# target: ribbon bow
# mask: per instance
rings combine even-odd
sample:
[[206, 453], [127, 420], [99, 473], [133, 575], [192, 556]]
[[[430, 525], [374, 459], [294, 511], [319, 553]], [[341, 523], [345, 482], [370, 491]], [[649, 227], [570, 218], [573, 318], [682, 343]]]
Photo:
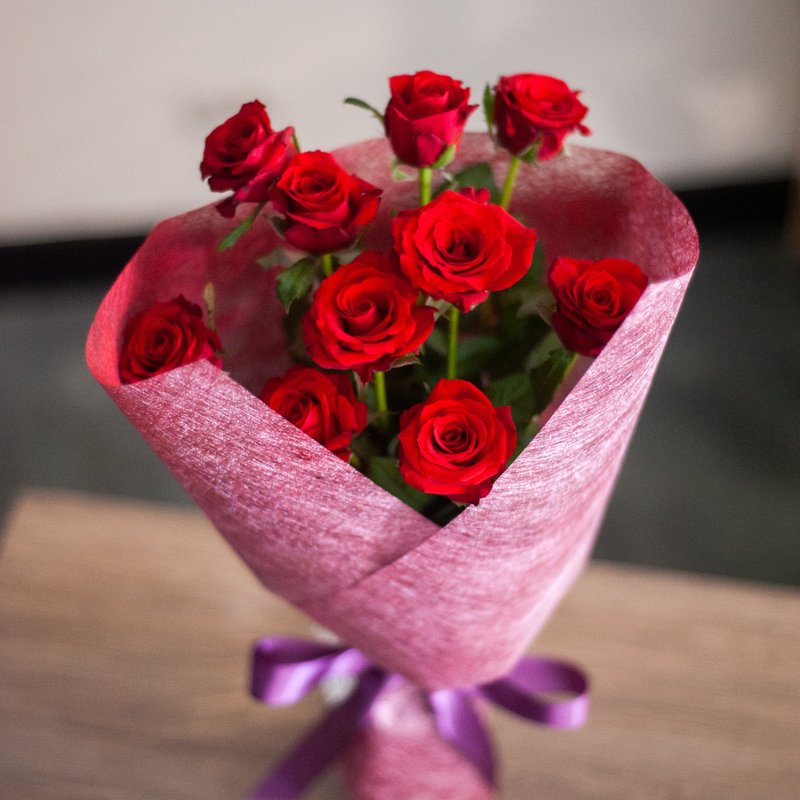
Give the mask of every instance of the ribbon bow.
[[[367, 721], [376, 698], [389, 683], [405, 680], [402, 676], [382, 670], [356, 648], [332, 646], [289, 637], [270, 637], [261, 640], [254, 646], [251, 692], [256, 699], [273, 706], [290, 705], [302, 698], [325, 678], [344, 676], [357, 678], [355, 688], [346, 700], [333, 708], [274, 769], [252, 793], [250, 800], [297, 800], [324, 770], [344, 753], [355, 735]], [[588, 679], [581, 670], [563, 662], [546, 658], [524, 657], [501, 679], [477, 686], [426, 692], [427, 700], [440, 735], [476, 766], [490, 785], [495, 784], [495, 764], [489, 735], [473, 705], [474, 697], [482, 697], [529, 721], [555, 728], [573, 728], [582, 725], [587, 718], [589, 701]], [[559, 701], [548, 700], [536, 695], [544, 692], [570, 693], [570, 698]]]

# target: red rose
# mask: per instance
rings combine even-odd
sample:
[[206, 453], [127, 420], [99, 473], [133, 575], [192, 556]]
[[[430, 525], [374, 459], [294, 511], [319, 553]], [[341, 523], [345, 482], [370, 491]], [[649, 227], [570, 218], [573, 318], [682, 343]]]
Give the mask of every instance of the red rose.
[[193, 362], [206, 359], [218, 367], [222, 364], [218, 354], [222, 347], [218, 336], [205, 325], [201, 308], [180, 296], [168, 302], [158, 303], [132, 319], [126, 328], [119, 366], [120, 377], [123, 383], [133, 383]]
[[548, 275], [548, 282], [555, 299], [555, 309], [552, 320], [553, 327], [566, 348], [587, 356], [596, 356], [620, 326], [639, 299], [648, 284], [648, 279], [636, 264], [623, 259], [606, 258], [596, 261], [573, 259], [561, 257], [555, 261]]
[[521, 74], [501, 78], [495, 88], [494, 99], [494, 121], [497, 137], [502, 145], [512, 153], [517, 154], [528, 149], [538, 137], [542, 140], [536, 157], [542, 161], [551, 158], [561, 150], [563, 139], [576, 129], [585, 135], [591, 132], [581, 122], [588, 110], [578, 99], [579, 92], [572, 91], [563, 81], [544, 75]]
[[536, 241], [535, 231], [524, 227], [499, 206], [487, 203], [489, 195], [487, 191], [467, 190], [460, 194], [448, 190], [422, 208], [401, 212], [392, 222], [394, 245], [401, 268], [413, 285], [435, 298], [452, 302], [464, 311], [485, 300], [489, 292], [504, 289], [516, 283], [529, 270]]
[[350, 377], [344, 374], [327, 374], [310, 367], [293, 366], [282, 377], [268, 380], [259, 396], [266, 404], [297, 427], [345, 461], [349, 459], [350, 453], [349, 449], [352, 437], [364, 429], [367, 421], [367, 404], [357, 401]]
[[243, 105], [238, 113], [216, 128], [206, 137], [204, 155], [200, 166], [202, 178], [209, 178], [209, 185], [212, 191], [234, 190], [234, 194], [218, 205], [218, 210], [226, 217], [232, 217], [237, 204], [245, 202], [265, 202], [268, 198], [270, 190], [294, 153], [292, 142], [292, 127], [279, 132], [273, 131], [264, 105], [257, 100]]
[[417, 305], [418, 293], [381, 253], [365, 252], [323, 280], [302, 323], [303, 338], [309, 355], [320, 367], [341, 370], [355, 369], [364, 381], [369, 380], [373, 371], [385, 371], [401, 356], [417, 351], [433, 329], [435, 311], [431, 307]]
[[358, 228], [370, 222], [376, 215], [382, 190], [344, 171], [329, 153], [319, 151], [299, 153], [291, 161], [270, 196], [276, 209], [285, 216], [288, 226], [284, 233], [287, 242], [298, 249], [314, 254], [328, 253], [347, 247], [355, 240]]
[[459, 142], [467, 119], [477, 106], [468, 105], [470, 90], [452, 78], [427, 71], [421, 71], [413, 75], [401, 75], [390, 78], [391, 97], [385, 112], [385, 130], [395, 154], [400, 161], [416, 167], [428, 167], [435, 163], [447, 148]]
[[516, 446], [517, 435], [508, 406], [494, 407], [483, 393], [468, 381], [441, 379], [426, 400], [406, 411], [400, 416], [399, 451], [399, 468], [404, 480], [413, 487], [430, 494], [445, 495], [456, 503], [475, 503], [488, 494], [494, 481], [503, 471]]

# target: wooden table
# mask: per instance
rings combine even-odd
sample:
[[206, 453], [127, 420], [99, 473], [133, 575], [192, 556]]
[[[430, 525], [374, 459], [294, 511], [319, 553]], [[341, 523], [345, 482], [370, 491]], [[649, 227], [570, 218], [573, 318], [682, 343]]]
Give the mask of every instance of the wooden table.
[[[245, 690], [250, 642], [261, 635], [310, 631], [303, 617], [263, 590], [202, 516], [194, 511], [72, 494], [30, 492], [20, 498], [8, 520], [0, 557], [0, 796], [5, 800], [129, 800], [242, 798], [281, 751], [319, 715], [321, 700], [312, 696], [292, 708], [271, 709], [251, 701]], [[535, 650], [583, 663], [593, 677], [593, 707], [589, 725], [578, 731], [553, 731], [531, 726], [498, 711], [492, 716], [503, 763], [503, 797], [518, 800], [683, 800], [795, 800], [800, 797], [800, 594], [786, 589], [596, 563], [586, 572], [536, 643]], [[343, 797], [334, 771], [307, 796], [319, 800]]]

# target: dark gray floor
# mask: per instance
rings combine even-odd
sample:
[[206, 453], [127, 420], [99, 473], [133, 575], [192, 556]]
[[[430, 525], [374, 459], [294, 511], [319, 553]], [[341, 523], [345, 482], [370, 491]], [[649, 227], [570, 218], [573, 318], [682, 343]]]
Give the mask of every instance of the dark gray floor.
[[[604, 558], [800, 585], [800, 424], [797, 417], [800, 392], [800, 266], [782, 250], [776, 233], [742, 231], [701, 234], [701, 261], [654, 384], [595, 552]], [[190, 500], [86, 371], [83, 355], [84, 337], [106, 286], [92, 285], [59, 289], [8, 289], [0, 291], [0, 371], [4, 382], [0, 398], [0, 446], [1, 450], [0, 513], [5, 511], [21, 486], [57, 487], [183, 503]]]
[[701, 237], [701, 259], [658, 372], [630, 450], [596, 550], [600, 557], [787, 583], [800, 584], [800, 336], [800, 265], [788, 257], [774, 235], [740, 233]]

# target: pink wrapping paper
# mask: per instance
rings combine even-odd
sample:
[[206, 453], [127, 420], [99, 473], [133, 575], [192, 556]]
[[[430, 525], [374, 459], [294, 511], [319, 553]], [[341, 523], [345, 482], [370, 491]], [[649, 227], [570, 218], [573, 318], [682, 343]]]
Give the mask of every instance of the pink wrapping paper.
[[[283, 419], [251, 394], [290, 364], [272, 274], [253, 263], [277, 243], [268, 223], [260, 219], [234, 249], [218, 255], [216, 245], [232, 226], [210, 206], [160, 223], [122, 273], [103, 302], [88, 336], [87, 359], [94, 375], [266, 587], [289, 600], [378, 663], [429, 689], [482, 683], [503, 675], [517, 660], [585, 564], [627, 446], [698, 255], [697, 231], [678, 200], [634, 161], [618, 154], [575, 147], [570, 156], [521, 170], [511, 210], [537, 229], [547, 256], [622, 257], [638, 263], [652, 282], [622, 327], [555, 410], [539, 434], [496, 483], [490, 495], [442, 528], [413, 511]], [[120, 386], [117, 367], [126, 320], [151, 304], [182, 294], [198, 304], [208, 280], [216, 286], [218, 330], [226, 349], [223, 372], [202, 361], [136, 384]], [[334, 153], [343, 166], [386, 190], [369, 246], [386, 246], [390, 210], [416, 204], [414, 183], [391, 183], [386, 141], [375, 139]], [[501, 180], [506, 166], [483, 135], [466, 135], [454, 170], [478, 160], [492, 160]]]
[[409, 684], [388, 687], [377, 699], [366, 727], [360, 732], [347, 752], [343, 761], [345, 783], [353, 800], [489, 800], [494, 793], [478, 770], [439, 735], [432, 716], [423, 703], [419, 692]]

